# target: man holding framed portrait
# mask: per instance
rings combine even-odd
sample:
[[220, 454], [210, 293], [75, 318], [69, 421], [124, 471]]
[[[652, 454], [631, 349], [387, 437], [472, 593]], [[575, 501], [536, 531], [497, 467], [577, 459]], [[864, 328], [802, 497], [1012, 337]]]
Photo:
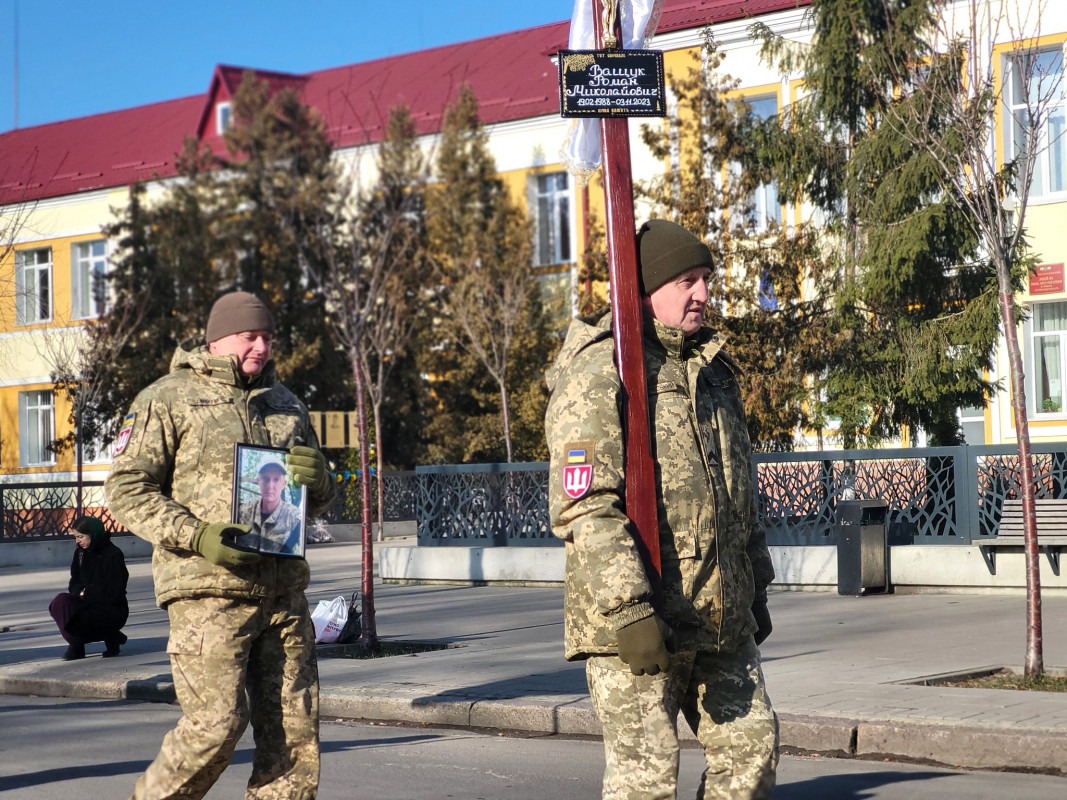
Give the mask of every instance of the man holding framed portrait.
[[138, 394], [115, 442], [112, 468], [105, 485], [111, 513], [133, 533], [153, 543], [153, 573], [157, 603], [169, 613], [171, 674], [184, 717], [164, 738], [159, 754], [135, 785], [134, 799], [202, 798], [225, 769], [249, 721], [255, 733], [256, 748], [245, 798], [310, 798], [316, 795], [319, 776], [318, 679], [313, 627], [304, 591], [311, 577], [301, 541], [287, 558], [252, 543], [282, 517], [258, 487], [260, 461], [255, 466], [260, 534], [252, 533], [255, 522], [234, 522], [238, 445], [265, 452], [299, 485], [307, 513], [319, 513], [333, 500], [334, 484], [319, 447], [306, 406], [277, 379], [272, 358], [274, 319], [262, 301], [246, 292], [230, 292], [214, 302], [206, 326], [206, 344], [183, 344], [174, 355], [169, 373]]

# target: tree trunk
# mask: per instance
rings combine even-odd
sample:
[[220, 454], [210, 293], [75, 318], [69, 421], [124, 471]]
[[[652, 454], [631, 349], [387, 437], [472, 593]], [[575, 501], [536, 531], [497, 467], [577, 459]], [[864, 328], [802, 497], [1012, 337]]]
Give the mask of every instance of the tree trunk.
[[382, 541], [384, 537], [384, 495], [382, 483], [383, 479], [383, 464], [381, 434], [380, 402], [376, 402], [372, 404], [375, 424], [375, 441], [377, 480], [376, 479], [377, 498], [378, 541]]
[[1031, 454], [1023, 368], [1014, 313], [1014, 302], [1006, 265], [998, 264], [999, 295], [1010, 367], [1012, 403], [1017, 437], [1024, 527], [1024, 543], [1027, 609], [1026, 651], [1024, 670], [1025, 675], [1036, 675], [1044, 673], [1043, 654], [1040, 573]]
[[512, 447], [510, 429], [509, 403], [507, 390], [504, 381], [500, 379], [499, 384], [501, 396], [502, 416], [506, 449], [506, 459], [509, 464], [512, 462]]
[[[359, 450], [360, 461], [362, 566], [361, 577], [361, 642], [364, 647], [376, 651], [379, 647], [375, 618], [374, 603], [373, 570], [374, 563], [373, 550], [373, 527], [371, 513], [371, 501], [368, 434], [367, 422], [365, 380], [362, 368], [361, 354], [357, 351], [351, 360], [355, 385], [358, 430], [360, 435]], [[357, 341], [356, 348], [360, 346]]]
[[82, 516], [84, 507], [83, 500], [84, 483], [83, 470], [83, 447], [82, 438], [81, 417], [80, 413], [76, 413], [75, 422], [75, 447], [76, 469], [76, 513], [75, 518]]

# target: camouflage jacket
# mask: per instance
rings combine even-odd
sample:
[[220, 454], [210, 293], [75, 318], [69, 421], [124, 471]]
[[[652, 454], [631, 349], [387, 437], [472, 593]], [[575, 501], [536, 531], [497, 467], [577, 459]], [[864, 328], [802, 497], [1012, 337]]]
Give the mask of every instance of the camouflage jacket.
[[[750, 609], [755, 598], [766, 599], [766, 588], [774, 576], [762, 529], [756, 522], [751, 467], [751, 448], [734, 363], [721, 349], [722, 340], [706, 327], [688, 340], [679, 329], [649, 321], [645, 329], [645, 362], [657, 496], [663, 583], [662, 616], [674, 631], [680, 649], [707, 651], [734, 648], [757, 627]], [[552, 532], [566, 542], [565, 648], [568, 659], [617, 652], [616, 629], [652, 613], [652, 592], [625, 511], [623, 393], [614, 361], [609, 314], [594, 320], [573, 320], [560, 354], [547, 375], [551, 396], [545, 420], [550, 459], [549, 496]]]
[[[124, 421], [105, 488], [111, 513], [136, 535], [153, 543], [153, 573], [157, 602], [164, 607], [174, 599], [202, 596], [249, 598], [280, 595], [307, 587], [310, 575], [306, 560], [265, 557], [253, 564], [231, 569], [216, 565], [191, 550], [192, 538], [199, 522], [228, 522], [232, 519], [234, 444], [241, 443], [287, 448], [297, 445], [318, 446], [305, 405], [275, 379], [273, 361], [251, 381], [239, 374], [235, 357], [210, 355], [204, 346], [190, 351], [179, 347], [171, 363], [171, 372], [139, 393]], [[308, 495], [309, 515], [328, 506], [334, 491], [332, 482], [323, 496]]]

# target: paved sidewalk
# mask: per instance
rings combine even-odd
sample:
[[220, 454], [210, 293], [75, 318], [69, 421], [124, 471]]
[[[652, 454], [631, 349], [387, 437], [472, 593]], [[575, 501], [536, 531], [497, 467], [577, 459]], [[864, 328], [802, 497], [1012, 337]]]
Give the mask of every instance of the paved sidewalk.
[[[919, 759], [952, 766], [1045, 770], [1067, 775], [1067, 694], [948, 688], [905, 683], [925, 677], [997, 666], [1021, 666], [1025, 651], [1025, 600], [1016, 596], [962, 595], [894, 595], [853, 598], [830, 593], [776, 593], [770, 596], [775, 632], [762, 648], [769, 691], [782, 722], [784, 747], [833, 755]], [[415, 655], [363, 660], [320, 657], [321, 709], [325, 716], [596, 735], [600, 732], [588, 698], [582, 666], [562, 659], [562, 589], [378, 584], [375, 591], [378, 632], [383, 640], [444, 642], [449, 649]], [[131, 615], [122, 658], [100, 659], [101, 645], [89, 645], [85, 661], [61, 662], [64, 645], [47, 613], [48, 600], [66, 586], [67, 570], [0, 568], [0, 689], [1, 693], [169, 701], [173, 697], [166, 651], [166, 615], [154, 605], [148, 560], [129, 561]], [[310, 604], [358, 589], [360, 549], [356, 544], [315, 545], [309, 552], [314, 577], [308, 593]], [[1043, 606], [1045, 663], [1048, 668], [1067, 667], [1067, 598], [1046, 597]], [[411, 542], [387, 540], [381, 547]]]

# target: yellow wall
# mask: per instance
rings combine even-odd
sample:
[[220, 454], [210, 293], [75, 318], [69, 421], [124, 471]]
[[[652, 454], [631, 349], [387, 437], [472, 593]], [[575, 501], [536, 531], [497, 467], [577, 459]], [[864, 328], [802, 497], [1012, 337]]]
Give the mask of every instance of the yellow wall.
[[[74, 453], [70, 451], [57, 454], [55, 465], [20, 467], [18, 396], [20, 392], [51, 389], [50, 376], [56, 364], [72, 357], [81, 338], [82, 321], [72, 319], [71, 248], [78, 242], [97, 241], [105, 237], [100, 228], [114, 219], [110, 208], [125, 206], [127, 195], [125, 187], [113, 191], [93, 193], [77, 199], [46, 200], [29, 210], [7, 208], [0, 220], [0, 230], [8, 230], [13, 242], [0, 249], [0, 472], [12, 475], [70, 473], [75, 467]], [[16, 325], [15, 268], [17, 251], [51, 248], [51, 321], [28, 325]], [[62, 395], [54, 398], [54, 436], [61, 439], [71, 431], [69, 402]], [[87, 473], [105, 471], [107, 464], [85, 465]]]

